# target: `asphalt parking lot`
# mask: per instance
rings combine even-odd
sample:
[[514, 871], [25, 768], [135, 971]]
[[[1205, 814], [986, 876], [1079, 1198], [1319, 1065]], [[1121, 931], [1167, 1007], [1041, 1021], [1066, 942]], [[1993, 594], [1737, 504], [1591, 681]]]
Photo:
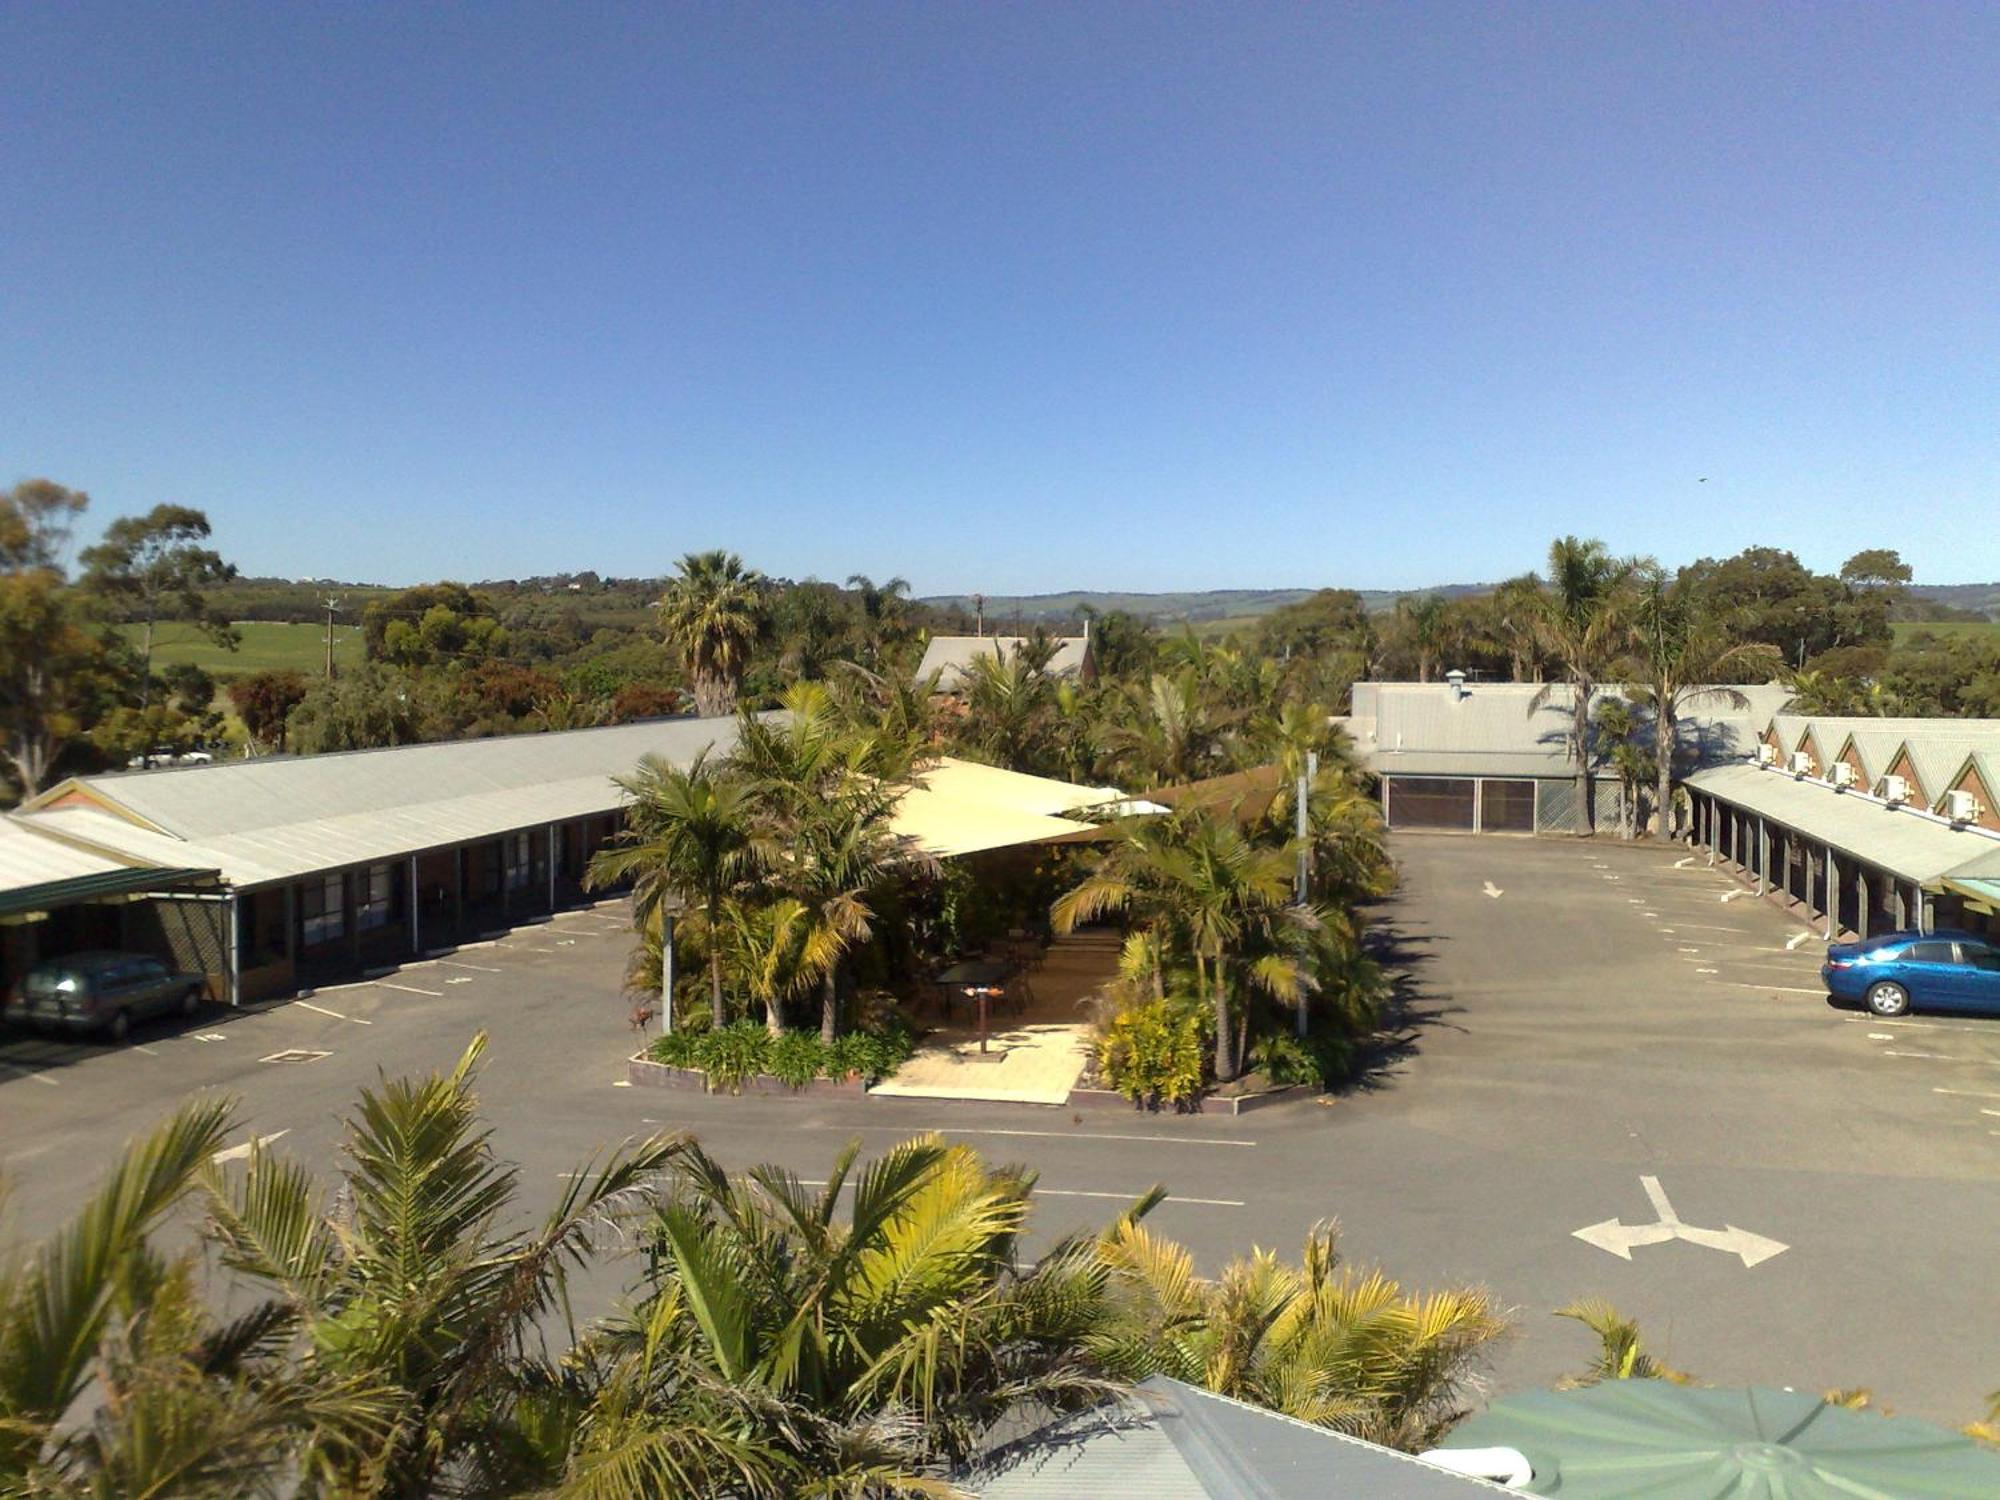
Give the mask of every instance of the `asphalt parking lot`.
[[1042, 1174], [1041, 1236], [1097, 1222], [1156, 1180], [1175, 1192], [1154, 1222], [1190, 1245], [1206, 1268], [1253, 1243], [1291, 1249], [1316, 1218], [1339, 1217], [1349, 1252], [1417, 1285], [1479, 1280], [1517, 1312], [1521, 1326], [1493, 1368], [1501, 1391], [1546, 1382], [1583, 1361], [1588, 1338], [1548, 1314], [1567, 1299], [1602, 1294], [1639, 1319], [1662, 1354], [1712, 1380], [1810, 1386], [1869, 1384], [1891, 1408], [1956, 1422], [1973, 1417], [2000, 1377], [2000, 1299], [1991, 1295], [1991, 1247], [2000, 1241], [2000, 1023], [1926, 1015], [1889, 1023], [1831, 1008], [1816, 983], [1820, 944], [1787, 917], [1678, 848], [1413, 835], [1396, 843], [1406, 884], [1380, 914], [1387, 953], [1406, 977], [1396, 1046], [1348, 1093], [1230, 1120], [931, 1102], [707, 1098], [624, 1086], [622, 1060], [636, 1044], [617, 985], [626, 941], [617, 905], [578, 912], [357, 985], [142, 1033], [123, 1050], [27, 1038], [0, 1045], [0, 1163], [13, 1183], [7, 1232], [35, 1234], [59, 1223], [118, 1144], [198, 1088], [223, 1089], [242, 1100], [246, 1129], [322, 1168], [335, 1163], [341, 1116], [361, 1082], [450, 1064], [476, 1029], [493, 1038], [481, 1088], [498, 1150], [521, 1164], [525, 1200], [539, 1208], [590, 1151], [628, 1136], [685, 1127], [733, 1166], [774, 1159], [810, 1179], [849, 1138], [872, 1148], [935, 1127]]

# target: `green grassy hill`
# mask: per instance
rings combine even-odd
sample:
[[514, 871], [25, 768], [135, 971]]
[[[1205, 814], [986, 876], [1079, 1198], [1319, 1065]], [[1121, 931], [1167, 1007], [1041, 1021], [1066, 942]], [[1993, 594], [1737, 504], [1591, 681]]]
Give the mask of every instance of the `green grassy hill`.
[[2000, 622], [1989, 621], [1896, 621], [1891, 624], [1897, 643], [1902, 643], [1917, 633], [1927, 633], [1940, 638], [1972, 637], [1989, 638], [2000, 637]]
[[[183, 622], [165, 622], [155, 627], [154, 658], [155, 669], [188, 661], [220, 676], [245, 675], [265, 670], [294, 669], [311, 676], [325, 671], [325, 638], [323, 625], [261, 621], [240, 621], [237, 626], [242, 638], [238, 651], [225, 650]], [[362, 659], [362, 640], [359, 626], [337, 625], [334, 632], [334, 657], [336, 666], [358, 665]], [[143, 634], [143, 625], [132, 624], [121, 627], [136, 645]]]

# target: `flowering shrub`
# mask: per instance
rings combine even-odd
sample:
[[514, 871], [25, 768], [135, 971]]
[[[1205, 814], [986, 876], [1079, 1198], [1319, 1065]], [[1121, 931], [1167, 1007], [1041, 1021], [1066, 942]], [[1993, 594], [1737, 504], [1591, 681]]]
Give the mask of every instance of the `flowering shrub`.
[[1206, 1007], [1184, 1000], [1171, 998], [1129, 1006], [1105, 1023], [1096, 1042], [1099, 1075], [1110, 1088], [1150, 1109], [1164, 1104], [1182, 1107], [1192, 1103], [1207, 1083], [1213, 1024]]

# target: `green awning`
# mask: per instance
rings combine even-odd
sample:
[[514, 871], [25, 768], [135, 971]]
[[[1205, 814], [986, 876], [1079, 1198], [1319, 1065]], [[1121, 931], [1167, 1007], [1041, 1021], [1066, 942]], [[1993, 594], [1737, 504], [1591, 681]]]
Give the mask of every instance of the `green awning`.
[[130, 893], [171, 889], [216, 879], [218, 873], [211, 869], [137, 867], [114, 869], [42, 883], [0, 890], [0, 919], [90, 902]]
[[2000, 914], [2000, 879], [1972, 878], [1955, 878], [1947, 876], [1943, 883], [1947, 889], [1951, 890], [1966, 898], [1972, 904], [1994, 914]]
[[1926, 1422], [1833, 1406], [1812, 1394], [1756, 1388], [1690, 1388], [1658, 1380], [1634, 1378], [1566, 1392], [1542, 1391], [1509, 1398], [1451, 1431], [1443, 1449], [1511, 1447], [1527, 1458], [1534, 1471], [1526, 1493], [1570, 1500], [1692, 1500], [1727, 1496], [1734, 1500], [1922, 1500], [2000, 1495], [2000, 1454]]

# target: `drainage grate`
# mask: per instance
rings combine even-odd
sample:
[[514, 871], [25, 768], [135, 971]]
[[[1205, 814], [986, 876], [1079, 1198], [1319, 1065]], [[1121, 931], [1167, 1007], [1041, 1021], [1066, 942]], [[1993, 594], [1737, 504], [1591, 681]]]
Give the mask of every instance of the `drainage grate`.
[[311, 1063], [333, 1055], [328, 1051], [319, 1051], [299, 1049], [289, 1049], [262, 1057], [259, 1061], [265, 1063], [296, 1064]]

